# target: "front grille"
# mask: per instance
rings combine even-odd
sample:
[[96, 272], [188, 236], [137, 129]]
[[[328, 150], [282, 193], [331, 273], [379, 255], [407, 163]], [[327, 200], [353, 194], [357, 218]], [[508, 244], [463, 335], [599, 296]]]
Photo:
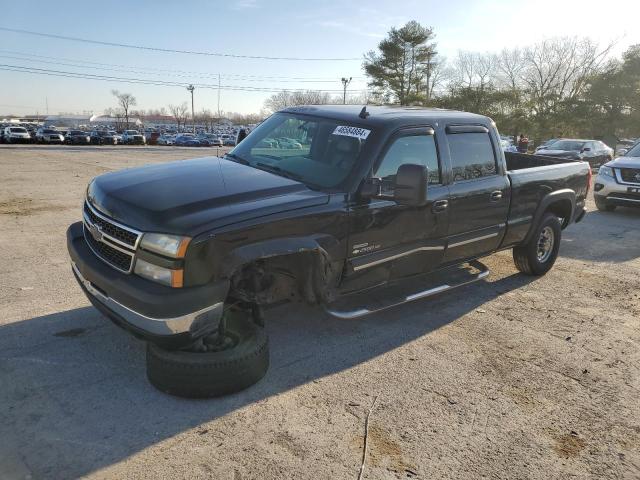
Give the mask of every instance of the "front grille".
[[96, 241], [88, 230], [86, 226], [84, 228], [84, 235], [85, 239], [94, 253], [104, 261], [118, 269], [128, 273], [131, 269], [133, 258], [133, 254], [127, 254], [103, 242]]
[[640, 183], [640, 169], [624, 168], [620, 168], [620, 174], [621, 178], [624, 182], [633, 183]]
[[130, 273], [133, 265], [136, 248], [142, 233], [118, 223], [101, 214], [86, 201], [83, 212], [84, 222], [84, 235], [88, 244], [96, 255], [111, 266], [126, 273]]
[[92, 224], [96, 225], [101, 229], [103, 233], [117, 240], [130, 247], [135, 248], [139, 235], [139, 234], [121, 227], [97, 215], [89, 206], [85, 201], [84, 212]]

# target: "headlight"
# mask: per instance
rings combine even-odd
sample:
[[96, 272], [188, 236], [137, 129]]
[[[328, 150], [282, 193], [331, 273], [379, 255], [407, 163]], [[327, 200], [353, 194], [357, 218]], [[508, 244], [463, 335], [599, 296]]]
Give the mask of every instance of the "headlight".
[[141, 247], [156, 253], [174, 258], [183, 258], [186, 252], [186, 250], [191, 239], [188, 237], [166, 234], [152, 233], [144, 233], [141, 243]]
[[134, 272], [135, 273], [144, 278], [169, 286], [178, 288], [183, 286], [183, 269], [175, 270], [169, 269], [153, 264], [141, 259], [137, 259], [136, 262]]
[[605, 166], [601, 166], [599, 169], [598, 173], [602, 175], [614, 178], [614, 173], [613, 168]]

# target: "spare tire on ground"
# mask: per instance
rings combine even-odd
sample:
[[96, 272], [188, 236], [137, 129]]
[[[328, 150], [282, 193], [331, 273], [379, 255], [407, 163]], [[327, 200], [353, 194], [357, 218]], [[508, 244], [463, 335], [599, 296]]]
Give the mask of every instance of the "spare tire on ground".
[[265, 374], [269, 365], [268, 338], [264, 329], [253, 322], [250, 314], [241, 311], [226, 313], [225, 321], [224, 338], [204, 338], [204, 345], [208, 345], [209, 351], [167, 351], [151, 343], [147, 344], [147, 375], [149, 382], [161, 391], [173, 395], [190, 398], [204, 398], [220, 396], [240, 391], [259, 381]]

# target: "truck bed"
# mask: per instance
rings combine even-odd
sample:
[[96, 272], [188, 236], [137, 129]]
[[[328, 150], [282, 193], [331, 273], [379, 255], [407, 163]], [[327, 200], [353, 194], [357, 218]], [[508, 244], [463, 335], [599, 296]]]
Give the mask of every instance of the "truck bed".
[[504, 152], [507, 168], [507, 170], [512, 171], [531, 168], [576, 162], [576, 160], [556, 158], [532, 154], [527, 154], [512, 152]]
[[[573, 190], [579, 202], [578, 208], [582, 208], [587, 192], [587, 180], [590, 167], [587, 162], [546, 157], [537, 155], [505, 152], [507, 171], [511, 184], [511, 201], [507, 224], [507, 232], [503, 242], [503, 246], [515, 244], [523, 240], [528, 232], [535, 213], [543, 198], [551, 192], [567, 189]], [[563, 227], [568, 225], [574, 219], [565, 219]]]

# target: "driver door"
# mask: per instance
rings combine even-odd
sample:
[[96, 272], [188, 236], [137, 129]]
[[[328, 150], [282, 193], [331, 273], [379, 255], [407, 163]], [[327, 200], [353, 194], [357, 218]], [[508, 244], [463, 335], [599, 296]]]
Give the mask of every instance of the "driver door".
[[427, 203], [421, 206], [398, 205], [394, 200], [356, 197], [350, 204], [349, 221], [348, 259], [346, 272], [341, 287], [343, 291], [358, 290], [396, 279], [427, 272], [439, 266], [444, 256], [448, 224], [448, 189], [443, 183], [440, 164], [433, 128], [426, 127], [402, 129], [390, 139], [375, 167], [373, 176], [382, 179], [382, 194], [392, 196], [395, 174], [402, 164], [415, 164], [427, 166], [428, 172]]

